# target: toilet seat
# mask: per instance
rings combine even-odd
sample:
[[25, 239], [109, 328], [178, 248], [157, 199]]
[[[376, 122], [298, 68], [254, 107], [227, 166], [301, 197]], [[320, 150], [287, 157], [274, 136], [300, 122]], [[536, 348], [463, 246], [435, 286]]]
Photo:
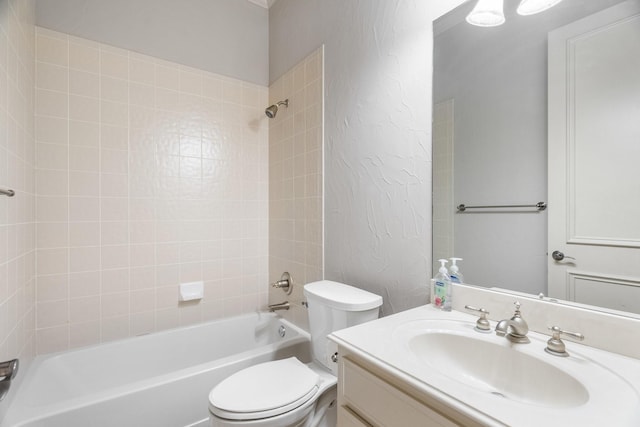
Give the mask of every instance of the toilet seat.
[[209, 409], [217, 417], [230, 420], [254, 420], [278, 416], [299, 407], [314, 397], [318, 392], [319, 388], [320, 376], [293, 356], [292, 358], [262, 363], [242, 370], [232, 375], [218, 384], [209, 394]]

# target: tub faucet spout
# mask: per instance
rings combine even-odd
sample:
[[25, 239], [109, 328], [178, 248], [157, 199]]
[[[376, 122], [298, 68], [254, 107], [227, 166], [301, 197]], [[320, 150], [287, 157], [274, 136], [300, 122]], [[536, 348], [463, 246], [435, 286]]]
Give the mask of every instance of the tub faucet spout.
[[497, 336], [505, 336], [510, 341], [514, 343], [529, 343], [530, 341], [527, 335], [529, 330], [527, 322], [522, 318], [520, 310], [520, 302], [515, 302], [516, 310], [512, 318], [499, 321], [495, 329]]
[[287, 301], [284, 302], [275, 304], [272, 304], [268, 305], [269, 310], [270, 312], [274, 312], [278, 310], [289, 310], [290, 306], [289, 302]]

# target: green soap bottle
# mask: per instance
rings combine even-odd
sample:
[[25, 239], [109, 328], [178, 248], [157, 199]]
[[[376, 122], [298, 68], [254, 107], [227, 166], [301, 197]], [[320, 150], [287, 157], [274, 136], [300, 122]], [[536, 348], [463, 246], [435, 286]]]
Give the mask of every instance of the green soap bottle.
[[438, 272], [434, 278], [434, 305], [438, 308], [444, 311], [451, 311], [451, 279], [447, 273], [447, 269], [445, 265], [448, 261], [445, 259], [440, 259], [441, 266]]

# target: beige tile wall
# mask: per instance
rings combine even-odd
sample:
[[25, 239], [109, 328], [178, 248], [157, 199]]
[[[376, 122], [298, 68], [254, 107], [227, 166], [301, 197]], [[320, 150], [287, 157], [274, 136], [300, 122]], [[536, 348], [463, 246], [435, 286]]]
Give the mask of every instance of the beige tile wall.
[[35, 311], [34, 306], [35, 280], [34, 165], [33, 95], [34, 79], [34, 2], [30, 0], [2, 0], [0, 4], [0, 187], [13, 189], [17, 194], [11, 198], [0, 195], [0, 361], [20, 357], [23, 363], [34, 355], [35, 344], [34, 335]]
[[306, 310], [301, 303], [304, 299], [302, 288], [303, 284], [322, 279], [324, 275], [323, 254], [323, 143], [323, 46], [303, 60], [271, 85], [269, 92], [270, 104], [289, 98], [289, 108], [280, 107], [277, 115], [269, 125], [269, 278], [271, 283], [279, 279], [282, 272], [287, 271], [293, 276], [294, 284], [292, 294], [288, 296], [278, 289], [270, 289], [269, 301], [273, 304], [288, 300], [292, 305], [292, 309], [282, 314], [300, 326], [308, 327]]
[[[37, 351], [41, 354], [256, 310], [267, 304], [268, 255], [268, 123], [263, 111], [269, 99], [266, 88], [37, 27], [36, 35], [37, 267]], [[199, 303], [178, 303], [178, 284], [193, 281], [205, 281], [205, 298]]]

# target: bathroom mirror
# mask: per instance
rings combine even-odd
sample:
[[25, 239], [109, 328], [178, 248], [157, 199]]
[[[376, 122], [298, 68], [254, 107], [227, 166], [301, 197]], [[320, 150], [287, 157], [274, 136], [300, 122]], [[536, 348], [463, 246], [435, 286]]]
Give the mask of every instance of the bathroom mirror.
[[[551, 252], [548, 245], [549, 216], [558, 206], [551, 203], [543, 210], [536, 207], [539, 202], [549, 203], [548, 187], [555, 188], [556, 182], [548, 186], [548, 139], [549, 132], [548, 109], [556, 94], [549, 90], [549, 74], [553, 75], [548, 55], [549, 35], [564, 31], [568, 26], [623, 3], [640, 3], [640, 0], [564, 0], [552, 8], [536, 15], [520, 16], [516, 12], [519, 0], [504, 1], [505, 24], [495, 27], [479, 27], [468, 24], [464, 19], [477, 2], [473, 0], [461, 5], [434, 22], [433, 151], [433, 271], [437, 271], [437, 259], [454, 257], [464, 258], [460, 265], [466, 283], [488, 287], [495, 287], [532, 295], [554, 295], [553, 286], [548, 286], [548, 264], [574, 265], [569, 257], [578, 245], [568, 246], [565, 259], [550, 262]], [[586, 297], [571, 293], [569, 300], [639, 314], [639, 283], [628, 274], [617, 277], [623, 304], [602, 298], [602, 290]], [[622, 103], [614, 109], [618, 116], [638, 117], [638, 103], [634, 101], [631, 110], [623, 110]], [[606, 189], [614, 198], [624, 202], [629, 194], [612, 186]], [[460, 203], [469, 206], [521, 206], [507, 208], [499, 207], [458, 210]], [[634, 243], [628, 243], [637, 267], [640, 249]], [[628, 213], [619, 223], [637, 223], [637, 216]], [[619, 235], [620, 240], [634, 241], [637, 237]], [[611, 108], [603, 108], [603, 119], [611, 115]], [[607, 248], [607, 242], [597, 242], [597, 248]], [[640, 175], [635, 171], [636, 182], [640, 182]], [[588, 279], [589, 286], [598, 281]]]

